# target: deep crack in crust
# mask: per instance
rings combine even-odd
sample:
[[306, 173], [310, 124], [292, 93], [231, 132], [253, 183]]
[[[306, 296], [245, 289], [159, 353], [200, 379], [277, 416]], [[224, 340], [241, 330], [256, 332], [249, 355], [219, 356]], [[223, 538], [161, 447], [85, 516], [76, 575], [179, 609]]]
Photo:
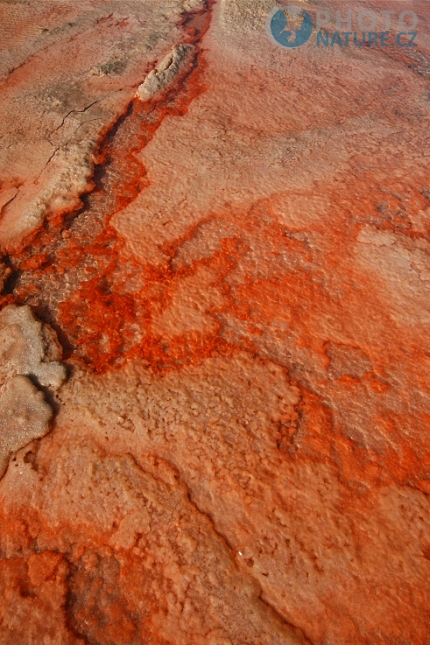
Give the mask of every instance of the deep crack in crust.
[[[125, 360], [131, 340], [131, 354], [135, 353], [135, 342], [139, 340], [147, 317], [151, 315], [145, 302], [137, 309], [133, 296], [128, 295], [124, 283], [117, 286], [112, 284], [113, 274], [119, 269], [123, 242], [110, 223], [112, 216], [133, 201], [149, 184], [144, 166], [137, 156], [152, 139], [166, 117], [185, 115], [191, 102], [205, 90], [201, 77], [205, 68], [204, 54], [198, 44], [209, 27], [213, 1], [204, 2], [204, 8], [183, 17], [182, 24], [191, 44], [182, 44], [177, 48], [178, 62], [169, 53], [166, 59], [173, 63], [166, 70], [173, 68], [173, 75], [168, 76], [164, 90], [144, 102], [134, 99], [125, 112], [109, 130], [94, 156], [103, 162], [95, 166], [92, 193], [83, 197], [86, 206], [79, 211], [46, 219], [45, 228], [30, 237], [18, 254], [10, 253], [6, 260], [14, 270], [9, 279], [13, 293], [7, 293], [4, 302], [28, 303], [34, 307], [39, 316], [54, 327], [68, 357], [72, 352], [93, 364], [98, 372], [108, 369], [116, 362], [120, 364]], [[143, 269], [130, 260], [128, 275], [122, 278], [128, 282], [132, 273]], [[148, 352], [160, 355], [158, 336], [148, 342], [155, 347]], [[169, 277], [164, 270], [159, 277], [154, 266], [154, 278], [156, 282]], [[196, 18], [200, 18], [197, 29], [192, 26]], [[137, 330], [137, 339], [132, 338]]]
[[[197, 37], [199, 30], [186, 26], [195, 17], [205, 13], [206, 4], [175, 0], [156, 3], [141, 3], [128, 0], [122, 3], [113, 2], [91, 3], [79, 11], [76, 7], [58, 4], [49, 9], [46, 5], [30, 5], [28, 19], [20, 17], [17, 27], [23, 30], [22, 38], [13, 39], [14, 9], [5, 13], [5, 38], [10, 48], [3, 60], [0, 73], [5, 95], [5, 110], [14, 112], [16, 123], [12, 120], [2, 128], [1, 139], [6, 143], [0, 149], [4, 163], [0, 202], [0, 242], [4, 249], [18, 251], [23, 238], [42, 225], [46, 216], [62, 218], [65, 214], [78, 210], [82, 204], [79, 197], [92, 189], [91, 176], [97, 158], [92, 154], [97, 144], [113, 126], [133, 96], [145, 73], [150, 71], [154, 57], [161, 57], [169, 45], [184, 34]], [[62, 63], [61, 77], [55, 72], [63, 43], [67, 55]], [[24, 102], [31, 106], [27, 114], [16, 109], [17, 102]], [[33, 23], [34, 18], [54, 24], [48, 29]], [[105, 62], [88, 70], [88, 62], [100, 61], [101, 57]], [[61, 17], [71, 20], [61, 24]], [[191, 13], [183, 12], [188, 5]]]

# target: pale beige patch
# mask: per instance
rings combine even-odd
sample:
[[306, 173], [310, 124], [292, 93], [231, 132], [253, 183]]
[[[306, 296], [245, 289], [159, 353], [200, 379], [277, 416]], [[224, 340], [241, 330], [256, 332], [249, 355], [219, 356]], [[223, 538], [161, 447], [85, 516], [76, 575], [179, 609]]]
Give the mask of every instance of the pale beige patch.
[[1, 421], [0, 440], [0, 477], [4, 474], [11, 454], [35, 439], [43, 436], [49, 429], [49, 425], [52, 415], [52, 410], [46, 402], [42, 393], [24, 376], [16, 376], [9, 380], [0, 394], [0, 417]]
[[12, 377], [20, 374], [34, 376], [42, 386], [57, 388], [63, 383], [66, 377], [65, 368], [57, 360], [60, 356], [60, 351], [53, 334], [43, 330], [42, 324], [34, 319], [29, 306], [19, 307], [11, 305], [0, 311], [0, 384]]
[[158, 66], [151, 71], [145, 80], [139, 87], [135, 96], [143, 101], [148, 100], [162, 93], [184, 72], [191, 62], [191, 53], [193, 48], [189, 45], [180, 44], [174, 47]]

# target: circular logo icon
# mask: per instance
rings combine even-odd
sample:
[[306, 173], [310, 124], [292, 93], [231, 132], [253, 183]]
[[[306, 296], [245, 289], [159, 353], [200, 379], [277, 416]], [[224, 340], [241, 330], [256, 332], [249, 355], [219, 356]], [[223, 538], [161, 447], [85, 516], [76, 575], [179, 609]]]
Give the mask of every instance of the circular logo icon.
[[296, 48], [306, 43], [311, 36], [313, 27], [311, 18], [309, 14], [299, 7], [291, 6], [286, 6], [282, 9], [275, 7], [269, 14], [266, 25], [268, 34], [271, 40], [282, 47], [289, 48]]

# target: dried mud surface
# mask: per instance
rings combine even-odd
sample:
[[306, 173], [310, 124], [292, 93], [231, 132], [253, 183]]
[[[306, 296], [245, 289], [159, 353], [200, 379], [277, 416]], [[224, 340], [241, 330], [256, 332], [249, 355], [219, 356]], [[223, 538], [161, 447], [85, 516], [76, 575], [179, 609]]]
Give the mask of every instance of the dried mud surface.
[[[0, 645], [280, 645], [430, 645], [430, 352], [430, 187], [429, 182], [430, 10], [425, 2], [409, 3], [419, 17], [419, 46], [417, 50], [304, 46], [294, 52], [275, 47], [265, 35], [265, 20], [273, 4], [267, 0], [30, 3], [0, 3], [7, 30], [1, 77], [0, 111], [9, 116], [1, 125], [0, 404], [0, 631]], [[324, 1], [318, 8], [334, 13], [342, 4]], [[353, 13], [371, 5], [359, 1]]]

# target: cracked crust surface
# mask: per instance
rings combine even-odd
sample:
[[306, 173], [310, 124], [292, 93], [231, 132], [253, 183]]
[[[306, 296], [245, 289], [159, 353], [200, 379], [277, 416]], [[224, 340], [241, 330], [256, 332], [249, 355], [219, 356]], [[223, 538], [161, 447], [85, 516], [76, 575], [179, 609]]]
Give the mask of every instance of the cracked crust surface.
[[182, 0], [166, 0], [158, 2], [92, 0], [81, 7], [72, 2], [25, 3], [25, 13], [20, 3], [2, 3], [2, 16], [5, 52], [0, 65], [0, 82], [2, 86], [0, 141], [0, 187], [5, 196], [1, 197], [0, 244], [8, 248], [16, 247], [22, 238], [39, 226], [47, 215], [67, 213], [79, 207], [81, 195], [91, 189], [91, 178], [94, 161], [93, 154], [98, 140], [126, 109], [138, 86], [156, 59], [167, 52], [180, 35], [177, 25], [184, 7]]
[[[19, 139], [13, 124], [4, 154], [11, 154], [0, 193], [3, 216], [0, 231], [9, 251], [0, 275], [5, 288], [2, 317], [12, 325], [2, 338], [4, 372], [19, 394], [7, 389], [0, 413], [19, 435], [23, 425], [34, 433], [7, 450], [15, 452], [0, 485], [0, 645], [76, 645], [256, 645], [298, 643], [327, 645], [428, 645], [430, 592], [430, 404], [429, 353], [430, 197], [425, 149], [429, 131], [428, 72], [428, 7], [421, 2], [419, 50], [304, 47], [292, 53], [276, 47], [264, 35], [270, 0], [169, 1], [164, 2], [63, 4], [55, 14], [34, 5], [31, 11], [50, 20], [42, 39], [35, 31], [5, 75], [6, 99], [30, 95], [44, 104], [39, 128], [51, 139], [39, 160], [39, 143]], [[45, 368], [59, 358], [48, 327], [35, 323], [27, 306], [9, 308], [11, 303], [28, 306], [57, 331], [72, 378], [54, 394]], [[45, 224], [14, 246], [4, 232], [16, 215], [36, 206]], [[75, 54], [42, 99], [37, 93], [59, 43]], [[28, 378], [44, 383], [56, 414], [51, 433], [40, 439], [49, 411]], [[36, 28], [24, 17], [19, 24], [26, 38]], [[17, 171], [30, 155], [27, 183]], [[192, 64], [181, 60], [182, 47], [190, 48]], [[69, 212], [86, 189], [83, 208]], [[328, 0], [325, 5], [333, 16], [339, 5]], [[364, 3], [353, 6], [353, 20]]]

